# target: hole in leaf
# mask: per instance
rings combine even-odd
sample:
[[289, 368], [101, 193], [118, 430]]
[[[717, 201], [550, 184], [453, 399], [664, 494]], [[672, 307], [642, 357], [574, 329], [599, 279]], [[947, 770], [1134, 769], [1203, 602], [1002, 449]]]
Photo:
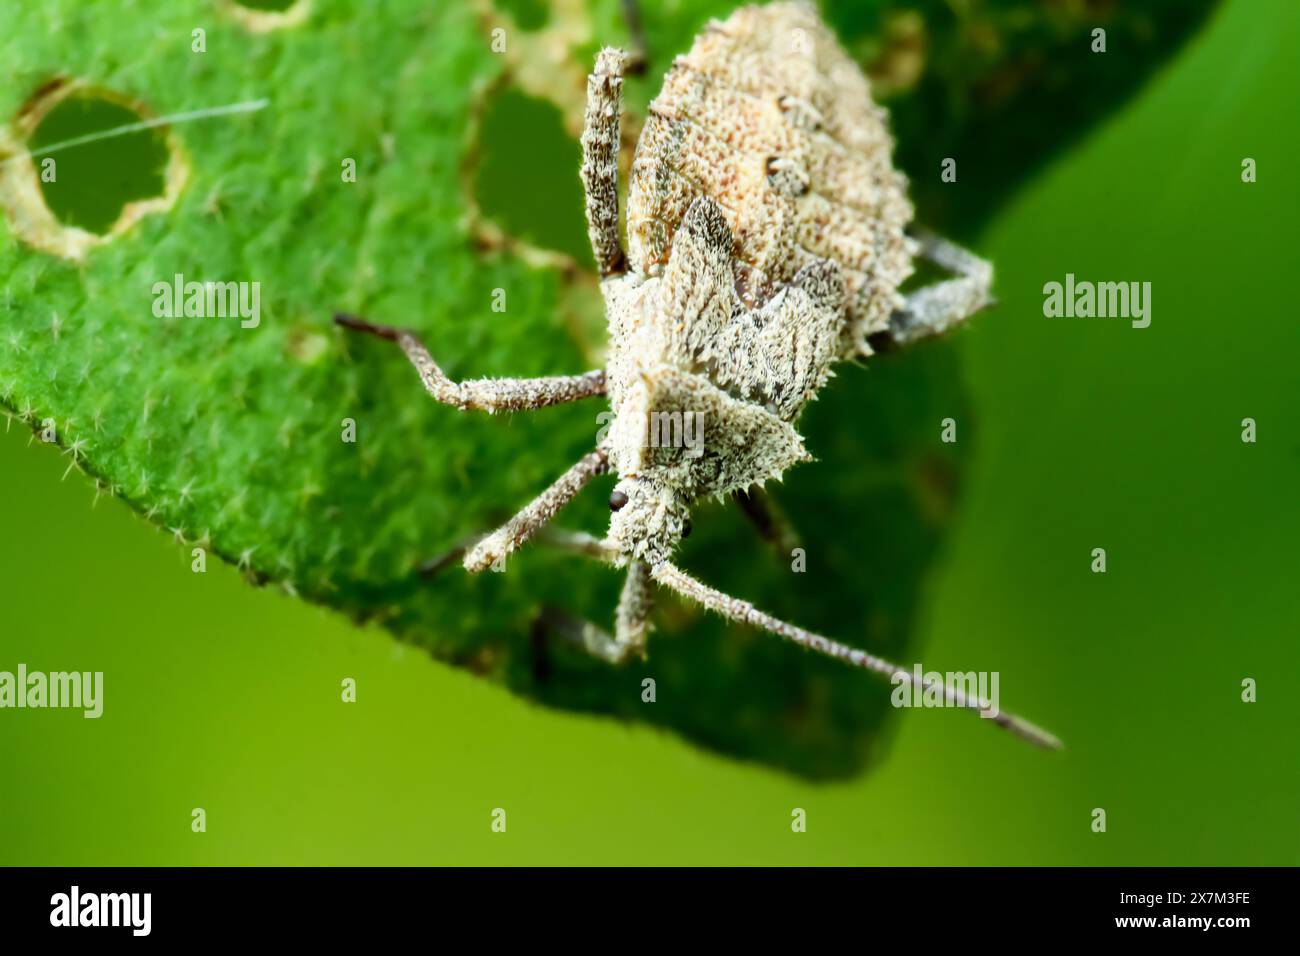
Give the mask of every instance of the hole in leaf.
[[236, 0], [237, 5], [256, 11], [277, 12], [282, 12], [292, 7], [297, 0]]
[[482, 213], [518, 240], [573, 256], [578, 261], [589, 264], [591, 260], [585, 232], [584, 198], [579, 177], [581, 145], [565, 131], [560, 111], [553, 104], [527, 96], [515, 89], [506, 89], [492, 97], [485, 106], [481, 127], [480, 160], [474, 187], [475, 199]]
[[300, 25], [305, 22], [309, 14], [311, 0], [216, 0], [218, 8], [252, 33], [264, 33]]
[[155, 116], [145, 103], [62, 76], [51, 79], [34, 92], [7, 124], [0, 124], [0, 209], [13, 235], [35, 248], [78, 262], [94, 247], [124, 234], [145, 216], [172, 208], [188, 177], [189, 163], [174, 133], [166, 125], [139, 127]]
[[107, 234], [129, 203], [163, 196], [165, 189], [165, 171], [170, 155], [163, 130], [157, 127], [63, 148], [42, 157], [41, 149], [142, 121], [142, 117], [129, 107], [91, 94], [76, 93], [63, 99], [51, 109], [27, 141], [40, 175], [41, 190], [47, 206], [63, 226], [75, 226], [98, 235]]
[[549, 19], [549, 7], [543, 0], [496, 0], [495, 6], [501, 11], [511, 16], [517, 26], [523, 31], [535, 31], [545, 27]]

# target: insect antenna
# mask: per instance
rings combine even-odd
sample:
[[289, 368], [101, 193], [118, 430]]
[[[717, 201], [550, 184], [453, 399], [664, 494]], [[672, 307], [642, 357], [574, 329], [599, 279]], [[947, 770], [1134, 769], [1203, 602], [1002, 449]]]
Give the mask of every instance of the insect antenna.
[[402, 330], [389, 326], [380, 325], [352, 315], [337, 312], [334, 316], [334, 322], [342, 327], [367, 333], [389, 341], [398, 341], [402, 334]]
[[798, 627], [761, 611], [748, 602], [725, 594], [707, 585], [668, 562], [663, 562], [652, 568], [651, 575], [659, 583], [729, 619], [761, 628], [814, 651], [907, 684], [942, 693], [950, 705], [988, 714], [988, 718], [999, 726], [1036, 745], [1048, 749], [1061, 749], [1062, 744], [1054, 735], [1021, 718], [1005, 712], [987, 713], [993, 708], [989, 701], [969, 697], [954, 687], [923, 679], [919, 683], [914, 674], [897, 665], [863, 651]]

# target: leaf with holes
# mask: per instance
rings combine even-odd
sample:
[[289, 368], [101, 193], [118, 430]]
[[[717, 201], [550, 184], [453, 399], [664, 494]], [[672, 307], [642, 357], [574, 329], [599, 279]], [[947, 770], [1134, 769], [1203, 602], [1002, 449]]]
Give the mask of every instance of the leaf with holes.
[[[584, 72], [600, 44], [628, 42], [618, 0], [431, 4], [414, 0], [361, 7], [343, 0], [176, 2], [128, 7], [71, 0], [3, 1], [0, 155], [0, 400], [104, 487], [192, 546], [202, 544], [260, 580], [385, 626], [401, 637], [546, 703], [665, 725], [706, 746], [812, 776], [847, 775], [864, 765], [888, 708], [885, 692], [858, 673], [665, 601], [647, 663], [616, 671], [529, 637], [538, 608], [547, 603], [607, 623], [618, 593], [615, 574], [535, 547], [512, 558], [505, 574], [445, 573], [427, 582], [414, 573], [422, 561], [509, 514], [594, 444], [599, 403], [493, 419], [432, 404], [394, 349], [344, 338], [329, 322], [336, 309], [418, 329], [453, 377], [574, 373], [599, 362], [603, 320], [586, 250], [577, 173]], [[953, 512], [961, 461], [935, 438], [937, 421], [963, 407], [952, 344], [940, 343], [839, 376], [803, 421], [820, 464], [795, 470], [779, 494], [808, 551], [805, 576], [761, 549], [735, 509], [703, 509], [682, 562], [707, 580], [795, 621], [907, 661], [920, 587]], [[980, 157], [988, 195], [1004, 195], [1057, 144], [1081, 132], [1061, 103], [1088, 90], [1088, 118], [1114, 107], [1186, 34], [1209, 4], [1145, 4], [1140, 15], [1110, 7], [1091, 15], [1025, 2], [986, 4], [958, 15], [948, 3], [845, 3], [832, 3], [828, 16], [892, 94], [902, 162], [914, 175], [923, 219], [969, 235], [991, 208], [939, 192], [934, 148]], [[658, 87], [657, 77], [707, 19], [733, 6], [712, 1], [643, 10], [653, 60], [647, 78], [628, 81], [629, 128]], [[1094, 20], [1141, 46], [1142, 55], [1113, 59], [1100, 95], [1084, 49]], [[223, 318], [186, 316], [192, 283], [215, 283], [246, 311]], [[607, 485], [576, 501], [566, 523], [599, 531]], [[130, 135], [96, 140], [95, 131], [136, 123]], [[657, 702], [642, 703], [643, 678], [657, 680]]]

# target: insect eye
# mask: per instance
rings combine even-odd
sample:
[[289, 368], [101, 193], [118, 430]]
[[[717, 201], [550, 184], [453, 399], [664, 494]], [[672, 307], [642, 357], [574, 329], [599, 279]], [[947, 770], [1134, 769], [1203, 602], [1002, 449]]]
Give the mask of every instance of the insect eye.
[[619, 490], [614, 490], [611, 494], [609, 500], [609, 507], [612, 512], [616, 512], [620, 510], [627, 504], [629, 499], [626, 493]]
[[689, 537], [692, 531], [692, 523], [688, 517], [683, 523], [681, 537], [684, 539]]

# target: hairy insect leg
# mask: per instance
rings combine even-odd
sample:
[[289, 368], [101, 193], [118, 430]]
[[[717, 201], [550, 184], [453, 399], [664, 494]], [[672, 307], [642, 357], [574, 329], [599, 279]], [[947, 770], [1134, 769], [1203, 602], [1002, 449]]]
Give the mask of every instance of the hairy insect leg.
[[435, 362], [426, 348], [413, 333], [397, 328], [375, 324], [349, 315], [335, 315], [335, 322], [343, 327], [368, 333], [397, 343], [417, 370], [427, 390], [436, 400], [463, 409], [476, 409], [490, 412], [529, 410], [605, 394], [605, 374], [603, 370], [593, 370], [579, 375], [521, 379], [517, 378], [480, 379], [457, 382], [450, 380]]
[[548, 488], [499, 528], [483, 538], [468, 551], [462, 564], [469, 572], [480, 572], [500, 561], [532, 537], [552, 519], [594, 477], [607, 471], [609, 466], [607, 454], [603, 449], [596, 449], [583, 457]]
[[596, 263], [602, 278], [623, 273], [626, 268], [626, 258], [619, 236], [618, 163], [620, 146], [621, 92], [626, 54], [617, 48], [605, 48], [598, 55], [594, 69], [587, 82], [587, 102], [582, 136], [583, 162], [581, 168], [588, 232]]
[[647, 567], [643, 562], [633, 561], [628, 567], [615, 618], [615, 634], [611, 637], [607, 632], [590, 622], [553, 608], [544, 609], [542, 617], [549, 630], [557, 636], [582, 648], [593, 656], [612, 664], [620, 664], [634, 657], [644, 657], [650, 615], [653, 605], [653, 587]]
[[[919, 256], [958, 276], [924, 287], [906, 296], [904, 306], [891, 316], [889, 329], [880, 336], [879, 344], [886, 346], [904, 346], [923, 338], [941, 334], [990, 304], [993, 273], [991, 264], [965, 249], [943, 238], [921, 231], [914, 236], [920, 243]], [[877, 344], [877, 338], [872, 336], [872, 345]]]
[[[761, 628], [807, 648], [856, 666], [911, 685], [916, 683], [914, 675], [909, 671], [876, 656], [795, 626], [758, 610], [748, 602], [725, 594], [704, 584], [668, 562], [663, 562], [652, 568], [651, 575], [655, 581], [729, 619]], [[937, 690], [951, 704], [987, 714], [994, 723], [1039, 746], [1051, 749], [1060, 749], [1060, 741], [1050, 733], [1014, 715], [1001, 711], [990, 713], [991, 704], [983, 700], [968, 697], [953, 687], [921, 681], [922, 688]]]

